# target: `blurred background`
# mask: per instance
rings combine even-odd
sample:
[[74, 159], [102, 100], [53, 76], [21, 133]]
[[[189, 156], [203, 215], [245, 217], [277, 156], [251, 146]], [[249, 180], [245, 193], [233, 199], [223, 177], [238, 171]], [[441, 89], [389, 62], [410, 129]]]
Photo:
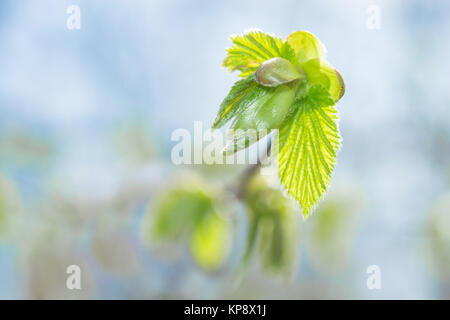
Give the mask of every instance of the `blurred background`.
[[[0, 197], [0, 299], [162, 299], [166, 298], [325, 299], [425, 299], [450, 298], [450, 95], [448, 84], [450, 44], [450, 2], [444, 1], [399, 0], [257, 1], [170, 1], [6, 0], [0, 2]], [[328, 48], [328, 61], [342, 73], [348, 90], [338, 106], [343, 143], [330, 191], [311, 217], [304, 221], [298, 209], [282, 196], [276, 183], [257, 176], [247, 200], [239, 201], [231, 192], [245, 168], [238, 166], [176, 166], [171, 163], [171, 133], [179, 127], [192, 131], [195, 120], [211, 125], [220, 104], [237, 77], [220, 67], [230, 36], [252, 27], [284, 37], [297, 30], [308, 30], [316, 35]], [[66, 289], [67, 266], [74, 264], [82, 269], [82, 290]], [[381, 290], [369, 290], [366, 284], [370, 265], [377, 265], [381, 272]], [[81, 28], [71, 30], [66, 27], [69, 5], [80, 6]], [[378, 11], [379, 24], [371, 20]]]

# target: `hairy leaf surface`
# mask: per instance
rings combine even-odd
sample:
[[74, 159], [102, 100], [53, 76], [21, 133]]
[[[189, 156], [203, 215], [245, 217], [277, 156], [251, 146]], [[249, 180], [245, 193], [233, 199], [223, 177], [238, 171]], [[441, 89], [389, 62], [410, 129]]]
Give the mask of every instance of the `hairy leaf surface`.
[[324, 46], [317, 37], [310, 33], [305, 31], [297, 31], [288, 36], [286, 41], [295, 52], [295, 57], [293, 60], [294, 63], [301, 65], [310, 59], [325, 58], [326, 54], [326, 50]]
[[260, 85], [254, 81], [253, 76], [250, 76], [245, 79], [236, 82], [227, 96], [223, 101], [220, 106], [220, 108], [212, 126], [214, 128], [220, 128], [231, 119], [235, 116], [241, 113], [248, 106], [253, 103], [263, 95], [270, 90], [270, 88], [266, 88]]
[[232, 71], [238, 70], [241, 71], [240, 77], [246, 77], [255, 72], [260, 64], [265, 61], [275, 57], [281, 57], [289, 60], [293, 58], [294, 53], [290, 46], [280, 38], [255, 30], [254, 30], [242, 35], [238, 35], [231, 37], [233, 44], [233, 46], [227, 49], [227, 55], [222, 65]]
[[279, 136], [279, 152], [278, 156], [279, 176], [289, 194], [295, 198], [301, 205], [304, 217], [308, 216], [318, 202], [324, 195], [329, 185], [336, 162], [337, 153], [339, 149], [341, 137], [339, 136], [337, 111], [334, 106], [334, 101], [324, 86], [313, 86], [309, 91], [307, 98], [300, 104], [297, 111], [286, 122], [280, 129]]

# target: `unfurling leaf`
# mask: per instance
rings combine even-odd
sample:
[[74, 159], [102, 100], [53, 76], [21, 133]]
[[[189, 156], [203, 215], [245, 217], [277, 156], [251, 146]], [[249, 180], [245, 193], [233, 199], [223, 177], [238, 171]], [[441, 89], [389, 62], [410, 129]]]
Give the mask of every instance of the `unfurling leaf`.
[[237, 70], [241, 71], [240, 77], [246, 77], [254, 73], [261, 63], [275, 57], [282, 57], [290, 60], [294, 54], [288, 44], [281, 39], [262, 32], [257, 30], [253, 30], [243, 35], [232, 36], [231, 39], [233, 43], [233, 46], [227, 49], [227, 55], [222, 65], [226, 67], [231, 71]]
[[314, 207], [324, 195], [330, 182], [335, 165], [337, 153], [339, 149], [341, 137], [339, 136], [337, 111], [334, 107], [334, 102], [326, 89], [322, 86], [314, 86], [309, 91], [307, 98], [300, 104], [298, 109], [292, 117], [279, 129], [279, 152], [278, 156], [279, 176], [289, 194], [299, 201], [305, 218], [309, 215]]
[[308, 81], [311, 86], [316, 85], [321, 85], [325, 87], [335, 102], [336, 102], [344, 95], [345, 89], [345, 85], [341, 75], [324, 60], [318, 59], [312, 59], [302, 65], [302, 67], [308, 79]]
[[215, 128], [220, 128], [227, 122], [234, 117], [247, 108], [247, 106], [255, 102], [259, 98], [267, 92], [270, 91], [270, 88], [266, 88], [257, 84], [254, 80], [253, 76], [250, 76], [245, 79], [236, 82], [227, 96], [223, 101], [220, 106], [220, 108], [212, 127]]
[[269, 91], [250, 105], [237, 117], [232, 126], [232, 129], [254, 129], [258, 130], [267, 129], [267, 130], [279, 128], [286, 115], [288, 110], [292, 103], [295, 95], [295, 90], [288, 86], [283, 85]]
[[309, 215], [316, 204], [324, 195], [330, 183], [340, 145], [337, 111], [335, 105], [345, 93], [345, 85], [341, 74], [326, 62], [326, 49], [317, 37], [308, 32], [298, 31], [289, 35], [285, 41], [259, 31], [252, 31], [241, 36], [232, 37], [233, 45], [228, 51], [223, 65], [232, 71], [237, 70], [241, 72], [240, 76], [247, 78], [236, 83], [221, 105], [213, 127], [217, 128], [234, 118], [230, 128], [235, 130], [229, 137], [229, 141], [225, 149], [225, 154], [231, 154], [247, 147], [275, 129], [279, 129], [279, 152], [278, 157], [279, 177], [289, 193], [300, 203], [305, 217]]
[[326, 50], [324, 46], [317, 37], [310, 33], [305, 31], [298, 31], [293, 33], [287, 37], [286, 41], [295, 52], [295, 57], [292, 62], [295, 64], [301, 65], [307, 61], [313, 59], [321, 58], [325, 58], [326, 54]]
[[263, 95], [257, 99], [238, 115], [231, 126], [232, 131], [229, 137], [230, 141], [224, 149], [227, 154], [236, 152], [247, 147], [269, 133], [273, 129], [278, 129], [286, 116], [295, 97], [295, 90], [287, 85], [283, 85], [268, 91]]

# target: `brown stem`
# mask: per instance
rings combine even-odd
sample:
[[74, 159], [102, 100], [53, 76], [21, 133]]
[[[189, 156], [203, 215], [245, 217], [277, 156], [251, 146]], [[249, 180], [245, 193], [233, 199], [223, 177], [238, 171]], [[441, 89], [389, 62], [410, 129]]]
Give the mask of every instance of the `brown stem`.
[[257, 163], [249, 166], [246, 168], [241, 177], [239, 180], [239, 184], [237, 188], [236, 197], [241, 200], [245, 197], [249, 183], [251, 179], [257, 172], [260, 168], [263, 161], [269, 157], [271, 153], [272, 142], [270, 138], [267, 144], [266, 151], [262, 156], [260, 155], [257, 160]]

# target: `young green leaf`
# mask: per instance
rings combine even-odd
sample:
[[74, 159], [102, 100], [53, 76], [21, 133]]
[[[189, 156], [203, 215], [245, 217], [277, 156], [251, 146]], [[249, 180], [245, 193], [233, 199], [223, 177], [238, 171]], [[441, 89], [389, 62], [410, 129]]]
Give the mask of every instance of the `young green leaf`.
[[250, 105], [236, 118], [231, 127], [232, 129], [231, 134], [229, 137], [230, 141], [225, 148], [225, 154], [231, 154], [247, 147], [269, 133], [273, 129], [278, 129], [286, 116], [295, 97], [295, 89], [286, 85], [282, 85], [267, 92]]
[[270, 88], [266, 88], [260, 85], [254, 81], [253, 76], [250, 76], [245, 79], [236, 82], [227, 96], [223, 101], [220, 106], [220, 108], [212, 126], [214, 128], [220, 128], [227, 122], [235, 116], [241, 113], [249, 105], [253, 103], [263, 95], [270, 90]]
[[324, 195], [330, 183], [331, 177], [335, 166], [337, 153], [339, 149], [341, 137], [339, 135], [337, 110], [333, 107], [334, 101], [324, 86], [313, 86], [309, 91], [308, 96], [300, 105], [295, 114], [279, 129], [279, 152], [278, 157], [279, 175], [281, 180], [288, 192], [292, 196], [300, 203], [305, 218], [310, 214], [317, 203]]
[[[249, 146], [274, 129], [280, 128], [280, 144], [278, 157], [279, 173], [282, 182], [290, 194], [299, 201], [305, 217], [309, 215], [330, 184], [331, 177], [340, 143], [340, 138], [337, 123], [337, 110], [333, 107], [345, 93], [345, 85], [342, 76], [325, 60], [326, 50], [322, 43], [311, 33], [303, 31], [297, 31], [288, 36], [285, 42], [278, 38], [258, 31], [252, 31], [240, 36], [232, 37], [233, 45], [228, 51], [223, 65], [232, 71], [237, 70], [241, 71], [240, 75], [247, 78], [237, 82], [222, 104], [213, 126], [218, 128], [235, 117], [231, 127], [238, 130], [233, 133], [225, 151], [228, 155]], [[282, 94], [274, 90], [285, 90], [285, 87], [291, 88]], [[254, 136], [247, 134], [248, 129], [254, 129]]]
[[238, 35], [231, 37], [233, 44], [233, 46], [227, 49], [227, 55], [222, 65], [232, 71], [238, 70], [241, 71], [240, 77], [246, 77], [254, 73], [261, 63], [275, 57], [281, 57], [289, 60], [293, 58], [294, 53], [288, 44], [281, 39], [262, 32], [260, 31], [254, 30], [242, 35]]
[[328, 89], [331, 96], [336, 102], [344, 95], [345, 89], [345, 85], [343, 80], [340, 74], [323, 59], [312, 59], [301, 65], [308, 79], [308, 83], [311, 85], [321, 85]]
[[251, 129], [262, 130], [264, 129], [269, 130], [279, 128], [288, 110], [292, 103], [295, 96], [295, 90], [288, 86], [282, 85], [268, 92], [245, 109], [236, 120], [232, 127], [234, 129]]
[[324, 46], [320, 41], [320, 40], [310, 33], [305, 31], [298, 31], [293, 33], [287, 37], [286, 41], [295, 52], [295, 57], [293, 60], [293, 64], [301, 65], [310, 59], [325, 58], [326, 54], [326, 50]]

